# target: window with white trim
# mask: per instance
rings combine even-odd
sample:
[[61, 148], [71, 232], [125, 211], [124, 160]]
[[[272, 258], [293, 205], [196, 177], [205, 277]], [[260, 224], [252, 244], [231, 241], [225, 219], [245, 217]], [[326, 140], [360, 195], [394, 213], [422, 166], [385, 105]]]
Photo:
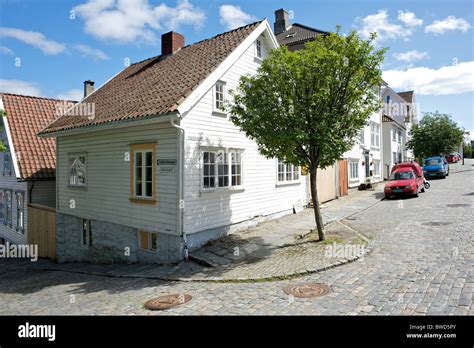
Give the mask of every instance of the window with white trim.
[[402, 141], [402, 133], [399, 129], [398, 131], [398, 143], [401, 143]]
[[70, 186], [82, 187], [86, 186], [86, 154], [72, 154], [68, 156], [69, 181]]
[[221, 112], [225, 112], [224, 106], [225, 108], [226, 92], [226, 87], [224, 82], [220, 81], [218, 81], [214, 86], [214, 111]]
[[380, 161], [378, 160], [374, 160], [374, 176], [376, 177], [380, 177]]
[[396, 152], [392, 152], [393, 165], [394, 164], [398, 163], [397, 162], [397, 154]]
[[380, 126], [376, 123], [372, 122], [371, 125], [371, 146], [378, 147], [380, 146]]
[[300, 175], [300, 167], [298, 166], [294, 166], [293, 164], [287, 163], [280, 159], [278, 159], [277, 180], [281, 183], [288, 182], [292, 182], [299, 181]]
[[392, 129], [392, 141], [397, 141], [397, 131], [394, 129]]
[[260, 59], [264, 58], [263, 57], [262, 52], [262, 43], [260, 39], [257, 39], [255, 42], [255, 56]]
[[3, 222], [5, 218], [5, 204], [6, 196], [4, 191], [2, 189], [0, 192], [0, 220]]
[[155, 252], [157, 251], [157, 233], [140, 230], [139, 233], [139, 243], [140, 249]]
[[12, 191], [10, 190], [8, 190], [4, 192], [6, 196], [5, 199], [5, 215], [4, 224], [11, 226], [12, 226]]
[[364, 129], [361, 129], [359, 135], [359, 140], [360, 144], [364, 144], [365, 142], [365, 134]]
[[358, 180], [359, 178], [359, 162], [357, 161], [349, 161], [349, 179], [352, 180]]
[[4, 152], [3, 159], [3, 175], [11, 175], [11, 154], [8, 152]]
[[16, 208], [17, 208], [16, 212], [17, 212], [16, 216], [16, 220], [17, 230], [21, 232], [22, 233], [24, 233], [24, 193], [22, 192], [17, 192], [16, 195], [17, 203]]
[[208, 189], [230, 187], [238, 187], [242, 185], [242, 153], [238, 150], [207, 150], [202, 152], [202, 168], [203, 188]]

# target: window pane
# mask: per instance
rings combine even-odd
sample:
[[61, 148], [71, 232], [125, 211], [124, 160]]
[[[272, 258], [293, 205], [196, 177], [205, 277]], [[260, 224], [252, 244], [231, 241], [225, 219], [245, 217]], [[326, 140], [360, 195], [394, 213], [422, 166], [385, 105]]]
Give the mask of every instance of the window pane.
[[151, 182], [152, 180], [152, 167], [147, 167], [146, 170], [146, 181], [147, 181]]
[[153, 166], [152, 161], [153, 155], [151, 151], [147, 152], [146, 153], [146, 166]]
[[152, 184], [151, 182], [147, 182], [146, 185], [146, 197], [152, 197]]

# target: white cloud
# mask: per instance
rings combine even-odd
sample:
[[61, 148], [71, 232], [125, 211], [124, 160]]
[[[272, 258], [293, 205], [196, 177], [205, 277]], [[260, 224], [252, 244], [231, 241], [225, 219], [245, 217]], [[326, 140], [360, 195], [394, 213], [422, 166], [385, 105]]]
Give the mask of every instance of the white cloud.
[[465, 32], [471, 28], [471, 26], [465, 19], [461, 18], [457, 18], [453, 16], [449, 16], [443, 20], [437, 20], [432, 23], [425, 28], [425, 32], [430, 33], [438, 34], [442, 34], [448, 31], [461, 30], [459, 31]]
[[415, 90], [416, 93], [422, 95], [441, 95], [456, 94], [474, 91], [474, 61], [469, 61], [460, 63], [456, 65], [444, 66], [436, 69], [425, 67], [418, 67], [405, 70], [389, 70], [383, 72], [383, 78], [392, 88], [406, 90]]
[[5, 46], [0, 46], [0, 53], [2, 54], [9, 55], [13, 55], [14, 53], [11, 49]]
[[423, 24], [423, 20], [416, 17], [415, 13], [408, 11], [399, 11], [398, 14], [398, 19], [410, 27], [414, 27], [419, 26]]
[[397, 53], [393, 55], [396, 60], [406, 62], [411, 62], [416, 60], [420, 60], [426, 58], [429, 56], [427, 52], [420, 52], [416, 50], [415, 50], [410, 51]]
[[245, 25], [258, 20], [257, 18], [251, 15], [246, 13], [241, 10], [240, 6], [226, 5], [222, 5], [219, 10], [220, 18], [220, 23], [225, 26], [229, 30], [234, 29]]
[[74, 45], [73, 48], [79, 52], [84, 56], [87, 56], [92, 58], [96, 60], [105, 60], [109, 58], [105, 53], [100, 50], [86, 45], [78, 44], [79, 45]]
[[54, 98], [66, 100], [78, 101], [82, 99], [83, 97], [83, 91], [79, 89], [72, 89], [65, 92], [57, 94]]
[[179, 0], [176, 7], [170, 7], [163, 3], [155, 7], [151, 6], [148, 0], [89, 0], [85, 3], [74, 7], [75, 12], [86, 22], [84, 28], [86, 32], [99, 39], [104, 40], [110, 40], [122, 43], [126, 43], [135, 42], [139, 40], [152, 43], [156, 41], [156, 36], [154, 30], [162, 29], [169, 30], [176, 30], [182, 25], [192, 25], [196, 28], [201, 27], [206, 18], [204, 12], [199, 8], [194, 6], [187, 0]]
[[40, 49], [44, 53], [49, 55], [53, 55], [58, 54], [64, 51], [66, 47], [64, 44], [51, 40], [47, 39], [42, 33], [38, 32], [22, 30], [22, 29], [4, 27], [0, 27], [0, 37], [7, 37], [16, 39], [32, 46]]
[[387, 10], [379, 10], [376, 14], [372, 14], [365, 17], [356, 19], [360, 22], [360, 27], [358, 31], [362, 38], [369, 38], [372, 32], [377, 32], [377, 41], [383, 41], [389, 39], [402, 39], [407, 40], [412, 35], [412, 31], [409, 27], [394, 23], [390, 21]]
[[41, 96], [41, 91], [36, 83], [20, 80], [12, 80], [0, 79], [0, 92], [2, 92], [18, 94], [34, 96]]

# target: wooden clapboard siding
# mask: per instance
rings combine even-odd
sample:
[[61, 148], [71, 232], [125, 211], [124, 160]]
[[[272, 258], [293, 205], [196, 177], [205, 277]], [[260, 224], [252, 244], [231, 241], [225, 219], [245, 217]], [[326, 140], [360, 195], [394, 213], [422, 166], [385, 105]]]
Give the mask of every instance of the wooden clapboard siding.
[[[132, 144], [151, 143], [156, 143], [156, 158], [177, 159], [177, 131], [169, 122], [163, 123], [155, 123], [144, 126], [131, 126], [125, 129], [106, 130], [58, 138], [57, 180], [58, 184], [59, 212], [83, 218], [109, 222], [137, 228], [145, 230], [171, 234], [176, 233], [177, 193], [177, 179], [179, 172], [178, 167], [175, 175], [162, 175], [156, 171], [155, 175], [157, 204], [151, 205], [137, 204], [130, 201], [130, 162], [124, 160], [126, 153], [130, 153]], [[86, 151], [86, 188], [77, 188], [68, 186], [68, 153], [80, 153]], [[70, 200], [75, 200], [75, 209], [70, 208]]]
[[[17, 178], [13, 163], [11, 165], [11, 174], [7, 173], [4, 176], [4, 159], [5, 153], [0, 151], [0, 190], [11, 190], [12, 194], [12, 226], [5, 225], [3, 220], [0, 220], [0, 238], [3, 238], [12, 243], [19, 244], [25, 244], [27, 240], [27, 229], [23, 232], [16, 230], [17, 214], [17, 203], [16, 192], [23, 192], [25, 205], [24, 212], [24, 226], [27, 226], [28, 216], [26, 206], [26, 202], [28, 202], [28, 196], [27, 183], [23, 181], [18, 181]], [[0, 139], [11, 147], [8, 141], [4, 126], [0, 132]]]
[[56, 194], [55, 190], [56, 190], [55, 180], [48, 180], [46, 181], [36, 181], [28, 183], [28, 189], [31, 194], [31, 203], [43, 205], [54, 208], [56, 204]]
[[56, 238], [56, 213], [54, 208], [35, 204], [29, 204], [28, 207], [28, 244], [34, 244], [38, 245], [38, 257], [47, 257], [52, 258], [56, 256], [56, 244], [55, 246]]
[[[212, 228], [225, 226], [247, 220], [256, 216], [267, 215], [285, 211], [291, 211], [296, 203], [305, 204], [307, 198], [306, 177], [302, 176], [299, 184], [277, 186], [277, 159], [267, 159], [260, 155], [255, 142], [249, 139], [225, 117], [212, 114], [213, 93], [211, 88], [184, 118], [183, 125], [186, 130], [185, 204], [185, 215], [184, 228], [187, 233], [192, 233]], [[236, 191], [228, 190], [217, 190], [213, 192], [201, 192], [201, 148], [206, 146], [242, 149], [243, 190]], [[246, 51], [220, 79], [225, 82], [227, 91], [235, 89], [242, 75], [255, 73], [259, 65], [254, 56], [254, 44], [248, 47]], [[268, 49], [268, 43], [262, 40], [264, 47]]]

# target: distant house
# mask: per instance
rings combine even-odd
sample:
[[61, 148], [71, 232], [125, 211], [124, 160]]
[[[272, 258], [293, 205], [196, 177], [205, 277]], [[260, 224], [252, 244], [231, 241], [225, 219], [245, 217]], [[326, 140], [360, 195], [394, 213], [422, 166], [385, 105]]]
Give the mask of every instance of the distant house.
[[4, 93], [0, 93], [0, 109], [4, 111], [2, 119], [1, 139], [8, 150], [0, 153], [0, 240], [12, 243], [23, 244], [27, 242], [28, 228], [28, 218], [27, 207], [29, 203], [38, 204], [55, 208], [56, 144], [54, 139], [44, 139], [37, 137], [37, 133], [54, 120], [59, 106], [71, 104], [67, 101]]
[[397, 163], [401, 162], [415, 160], [412, 151], [406, 148], [406, 144], [410, 137], [410, 133], [412, 126], [418, 122], [417, 117], [417, 110], [413, 91], [403, 92], [397, 93], [387, 85], [382, 93], [383, 105], [383, 121], [382, 125], [383, 139], [384, 164], [383, 173], [384, 179], [388, 179], [392, 166]]
[[235, 89], [242, 75], [255, 73], [269, 50], [279, 46], [268, 23], [265, 19], [185, 47], [183, 35], [173, 32], [162, 35], [162, 54], [131, 65], [81, 101], [78, 105], [94, 106], [95, 117], [65, 115], [50, 125], [39, 134], [44, 137], [56, 137], [58, 146], [57, 169], [57, 254], [59, 261], [126, 262], [175, 262], [184, 258], [186, 253], [251, 222], [288, 214], [307, 202], [306, 177], [301, 175], [299, 168], [275, 159], [268, 159], [260, 155], [256, 143], [247, 138], [229, 119], [223, 108], [231, 90]]

